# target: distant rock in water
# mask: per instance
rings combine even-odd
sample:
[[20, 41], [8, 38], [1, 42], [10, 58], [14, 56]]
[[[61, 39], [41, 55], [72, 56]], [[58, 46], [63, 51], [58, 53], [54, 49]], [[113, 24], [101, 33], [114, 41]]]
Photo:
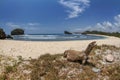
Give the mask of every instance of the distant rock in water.
[[0, 28], [0, 39], [5, 39], [6, 37], [6, 35], [3, 29]]
[[64, 34], [72, 34], [72, 33], [68, 31], [64, 31]]
[[24, 35], [24, 31], [25, 30], [21, 29], [17, 28], [19, 29], [15, 29], [11, 31], [11, 35]]
[[12, 39], [14, 38], [10, 35], [7, 35], [6, 38], [8, 39]]

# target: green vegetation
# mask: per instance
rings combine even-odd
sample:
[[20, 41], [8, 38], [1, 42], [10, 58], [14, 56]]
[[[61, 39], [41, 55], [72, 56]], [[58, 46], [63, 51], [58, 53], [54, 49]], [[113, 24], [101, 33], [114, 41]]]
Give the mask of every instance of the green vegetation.
[[18, 28], [16, 29], [15, 29], [11, 31], [11, 35], [24, 35], [24, 30], [19, 28]]
[[103, 35], [112, 36], [119, 37], [120, 39], [120, 33], [118, 32], [111, 32], [113, 33], [108, 32], [96, 31], [86, 31], [81, 34], [98, 34]]
[[16, 58], [16, 59], [10, 56], [6, 56], [0, 55], [0, 80], [27, 80], [29, 78], [30, 79], [29, 75], [27, 73], [29, 72], [29, 68], [27, 64], [25, 63], [28, 63], [24, 60], [19, 58], [20, 57]]
[[15, 66], [7, 66], [5, 67], [6, 69], [6, 73], [8, 73], [16, 71], [16, 70]]

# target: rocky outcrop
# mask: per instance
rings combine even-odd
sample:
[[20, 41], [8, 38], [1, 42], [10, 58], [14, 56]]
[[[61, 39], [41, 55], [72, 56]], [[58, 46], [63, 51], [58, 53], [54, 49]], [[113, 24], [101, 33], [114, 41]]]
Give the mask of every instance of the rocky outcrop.
[[96, 41], [94, 41], [89, 44], [84, 52], [85, 52], [86, 56], [90, 56], [89, 55], [92, 50], [96, 45]]
[[14, 38], [10, 35], [7, 35], [6, 38], [8, 39], [12, 39]]
[[6, 37], [6, 35], [3, 29], [0, 28], [0, 39], [5, 39]]
[[64, 31], [64, 34], [72, 34], [72, 33], [68, 31]]
[[24, 35], [24, 31], [25, 30], [21, 29], [17, 28], [19, 29], [15, 29], [11, 31], [11, 35]]
[[67, 58], [68, 61], [78, 61], [82, 59], [85, 55], [84, 56], [84, 52], [77, 51], [73, 50], [66, 50], [64, 53], [64, 57]]
[[64, 57], [67, 58], [68, 61], [82, 61], [82, 65], [83, 64], [87, 61], [89, 55], [92, 50], [96, 45], [95, 42], [96, 44], [95, 40], [94, 42], [91, 42], [88, 46], [85, 51], [81, 51], [80, 53], [80, 51], [70, 50], [66, 50], [64, 53]]

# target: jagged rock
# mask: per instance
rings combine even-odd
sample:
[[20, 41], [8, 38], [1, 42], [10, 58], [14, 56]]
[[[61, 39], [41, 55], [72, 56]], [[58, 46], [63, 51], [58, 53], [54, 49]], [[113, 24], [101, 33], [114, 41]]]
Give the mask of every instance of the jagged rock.
[[114, 56], [112, 54], [108, 54], [107, 56], [106, 54], [106, 61], [111, 62], [115, 61], [114, 60]]
[[0, 28], [0, 39], [5, 39], [6, 37], [6, 35], [3, 29]]
[[85, 51], [79, 52], [81, 51], [70, 50], [66, 50], [64, 53], [64, 57], [67, 58], [68, 61], [80, 61], [78, 60], [82, 61], [82, 65], [83, 64], [87, 61], [89, 55], [92, 50], [96, 45], [95, 42], [96, 44], [95, 40], [94, 42], [91, 42], [88, 46]]
[[75, 61], [82, 60], [84, 56], [85, 56], [83, 52], [72, 50], [66, 50], [64, 53], [64, 57], [66, 57], [68, 61]]
[[85, 52], [86, 56], [88, 56], [92, 50], [96, 45], [96, 41], [94, 41], [89, 44], [84, 52]]

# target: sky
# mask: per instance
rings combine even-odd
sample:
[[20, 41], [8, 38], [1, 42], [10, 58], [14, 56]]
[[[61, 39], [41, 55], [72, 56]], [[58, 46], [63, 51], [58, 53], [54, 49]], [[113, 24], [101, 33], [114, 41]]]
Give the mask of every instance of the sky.
[[3, 28], [6, 33], [9, 34], [10, 34], [11, 30], [18, 28], [20, 28], [24, 29], [26, 34], [37, 34], [56, 33], [63, 33], [65, 29], [66, 30], [74, 32], [75, 31], [95, 30], [110, 32], [120, 32], [120, 0], [0, 0], [0, 28]]

